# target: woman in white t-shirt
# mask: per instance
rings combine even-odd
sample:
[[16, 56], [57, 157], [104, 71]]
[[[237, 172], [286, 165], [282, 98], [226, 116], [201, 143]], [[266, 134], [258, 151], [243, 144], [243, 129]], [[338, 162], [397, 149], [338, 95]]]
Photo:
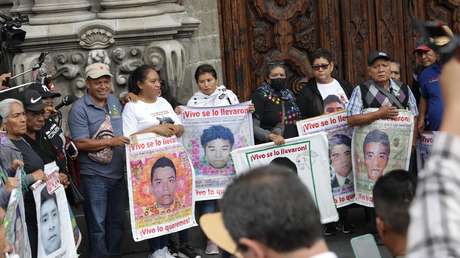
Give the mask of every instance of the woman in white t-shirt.
[[132, 101], [126, 104], [123, 111], [123, 132], [125, 136], [142, 133], [155, 133], [167, 137], [175, 135], [179, 137], [182, 135], [184, 129], [172, 107], [165, 99], [161, 97], [160, 80], [158, 73], [151, 67], [144, 65], [135, 70], [130, 76], [129, 81], [128, 91], [133, 94], [137, 95], [137, 101]]
[[[123, 134], [129, 137], [130, 135], [144, 133], [155, 133], [162, 136], [169, 137], [174, 135], [181, 136], [184, 129], [172, 107], [164, 98], [160, 97], [161, 93], [161, 88], [159, 75], [151, 66], [143, 65], [134, 70], [130, 76], [128, 83], [128, 91], [136, 95], [136, 101], [130, 101], [125, 105], [122, 116], [123, 120]], [[168, 238], [167, 235], [148, 240], [152, 253], [149, 257], [158, 258], [174, 258], [167, 248]]]

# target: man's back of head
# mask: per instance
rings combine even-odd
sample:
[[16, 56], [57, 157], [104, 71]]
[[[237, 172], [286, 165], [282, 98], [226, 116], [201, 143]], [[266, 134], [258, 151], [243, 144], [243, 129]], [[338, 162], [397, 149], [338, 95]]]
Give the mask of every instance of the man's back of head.
[[[228, 186], [220, 203], [223, 222], [231, 238], [236, 244], [238, 252], [244, 256], [249, 253], [257, 257], [277, 253], [291, 253], [303, 252], [304, 257], [324, 253], [335, 256], [327, 251], [327, 246], [322, 238], [319, 212], [307, 188], [300, 180], [297, 175], [285, 168], [278, 166], [268, 166], [255, 169], [238, 177]], [[202, 218], [202, 227], [210, 239], [215, 240], [207, 232], [205, 222]]]
[[409, 173], [403, 170], [394, 170], [386, 174], [378, 179], [374, 187], [373, 192], [374, 208], [375, 206], [377, 228], [380, 235], [385, 244], [395, 256], [405, 255], [406, 237], [410, 219], [409, 212], [410, 204], [415, 194], [416, 184], [415, 178]]

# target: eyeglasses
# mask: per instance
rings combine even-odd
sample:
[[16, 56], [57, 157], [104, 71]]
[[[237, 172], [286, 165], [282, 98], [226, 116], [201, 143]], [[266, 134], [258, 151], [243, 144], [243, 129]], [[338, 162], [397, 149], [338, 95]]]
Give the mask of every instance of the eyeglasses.
[[329, 67], [330, 63], [326, 63], [328, 64], [322, 64], [312, 65], [313, 70], [318, 71], [321, 69], [325, 70], [326, 69]]

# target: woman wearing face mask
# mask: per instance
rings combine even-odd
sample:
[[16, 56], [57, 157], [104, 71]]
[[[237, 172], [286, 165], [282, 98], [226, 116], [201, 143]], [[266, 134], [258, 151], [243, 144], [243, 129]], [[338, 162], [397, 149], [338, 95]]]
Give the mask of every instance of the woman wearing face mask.
[[255, 107], [255, 113], [253, 114], [254, 128], [254, 135], [257, 143], [262, 143], [272, 141], [278, 145], [284, 143], [284, 139], [298, 136], [295, 122], [301, 118], [300, 111], [295, 101], [294, 94], [288, 88], [286, 76], [286, 67], [281, 63], [269, 63], [266, 68], [265, 77], [265, 82], [255, 90], [252, 96], [252, 101]]

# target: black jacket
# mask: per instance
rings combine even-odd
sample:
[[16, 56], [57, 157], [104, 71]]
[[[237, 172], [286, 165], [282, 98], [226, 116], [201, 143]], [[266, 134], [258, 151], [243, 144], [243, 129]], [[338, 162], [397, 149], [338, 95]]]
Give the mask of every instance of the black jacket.
[[[297, 105], [298, 105], [303, 119], [314, 117], [324, 114], [324, 108], [323, 99], [318, 89], [316, 80], [313, 78], [306, 83], [302, 89], [301, 93], [297, 97]], [[354, 88], [352, 84], [344, 80], [336, 79], [339, 83], [343, 89], [348, 98], [350, 98]]]

